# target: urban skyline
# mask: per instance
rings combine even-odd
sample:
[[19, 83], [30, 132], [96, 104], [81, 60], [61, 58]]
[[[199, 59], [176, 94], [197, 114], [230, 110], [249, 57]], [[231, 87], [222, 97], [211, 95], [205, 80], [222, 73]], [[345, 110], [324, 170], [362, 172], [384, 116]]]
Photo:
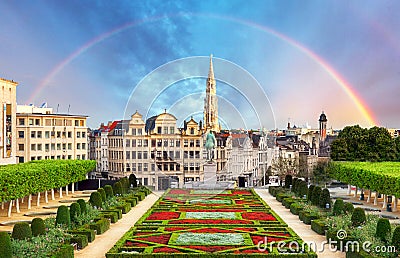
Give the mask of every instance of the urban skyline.
[[[157, 2], [82, 2], [52, 3], [20, 1], [0, 3], [0, 13], [9, 22], [0, 29], [4, 39], [0, 47], [3, 61], [0, 65], [1, 77], [19, 82], [17, 93], [18, 104], [40, 104], [44, 102], [55, 108], [60, 104], [60, 113], [66, 113], [69, 106], [71, 113], [89, 115], [88, 125], [94, 129], [103, 121], [123, 119], [125, 106], [136, 85], [156, 68], [174, 60], [196, 56], [207, 56], [212, 53], [216, 59], [227, 60], [242, 67], [258, 81], [270, 101], [274, 111], [278, 128], [284, 128], [289, 118], [292, 124], [301, 126], [307, 122], [313, 127], [317, 126], [316, 119], [323, 110], [327, 114], [329, 127], [340, 128], [346, 125], [359, 124], [366, 127], [375, 124], [392, 128], [398, 127], [397, 99], [399, 89], [396, 85], [400, 75], [397, 70], [400, 52], [397, 47], [400, 37], [396, 29], [400, 23], [395, 13], [397, 3], [372, 1], [341, 4], [334, 1], [300, 3], [252, 1], [241, 9], [242, 1], [218, 2]], [[150, 116], [161, 113], [165, 108], [169, 109], [177, 100], [175, 96], [187, 96], [197, 91], [204, 92], [208, 69], [196, 71], [190, 76], [203, 76], [203, 78], [185, 80], [173, 86], [154, 100], [158, 109], [151, 111]], [[246, 114], [245, 106], [232, 88], [218, 80], [222, 70], [215, 64], [214, 69], [217, 82], [217, 95], [227, 99], [227, 103], [244, 108], [239, 111]], [[220, 118], [233, 128], [238, 127], [235, 123], [235, 116], [220, 109]], [[181, 119], [191, 117], [182, 109], [176, 109], [175, 115]], [[201, 112], [203, 103], [202, 98], [192, 105]], [[150, 107], [140, 107], [140, 99], [134, 99], [137, 109], [146, 111]], [[258, 128], [249, 122], [248, 128]], [[131, 115], [136, 110], [127, 110]]]

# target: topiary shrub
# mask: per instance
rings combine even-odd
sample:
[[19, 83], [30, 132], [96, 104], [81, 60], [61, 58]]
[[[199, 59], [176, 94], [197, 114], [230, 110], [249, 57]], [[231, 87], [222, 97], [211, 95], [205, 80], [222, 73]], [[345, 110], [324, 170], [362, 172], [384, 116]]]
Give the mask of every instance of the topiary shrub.
[[12, 257], [12, 251], [11, 240], [9, 234], [6, 232], [0, 232], [0, 250], [1, 250], [0, 254], [0, 258], [8, 258]]
[[290, 188], [290, 185], [292, 185], [292, 175], [287, 174], [285, 177], [285, 188]]
[[82, 214], [86, 214], [87, 210], [86, 201], [83, 199], [78, 199], [77, 202], [80, 206], [81, 215]]
[[46, 232], [46, 227], [43, 219], [39, 218], [34, 218], [31, 223], [31, 228], [32, 234], [33, 236], [44, 235]]
[[363, 225], [366, 221], [366, 217], [365, 212], [362, 208], [358, 207], [356, 208], [355, 208], [352, 214], [351, 220], [352, 222], [353, 227], [357, 227]]
[[334, 204], [333, 209], [333, 214], [335, 215], [339, 215], [343, 213], [344, 213], [344, 205], [345, 205], [342, 199], [337, 199]]
[[399, 252], [400, 248], [400, 226], [398, 226], [394, 229], [391, 242], [392, 247], [393, 246], [394, 246], [396, 251]]
[[114, 194], [113, 189], [111, 185], [105, 185], [104, 188], [106, 195], [107, 198], [110, 198], [114, 196]]
[[72, 203], [70, 207], [70, 221], [76, 223], [77, 221], [78, 216], [81, 214], [80, 205], [77, 203]]
[[303, 181], [300, 182], [299, 191], [299, 195], [302, 199], [305, 195], [306, 197], [308, 193], [308, 186], [307, 182]]
[[307, 192], [307, 200], [310, 201], [311, 201], [312, 195], [312, 193], [315, 187], [315, 185], [310, 185]]
[[63, 205], [59, 207], [57, 211], [56, 221], [56, 225], [65, 225], [69, 227], [70, 225], [70, 215], [68, 207], [64, 205]]
[[344, 205], [344, 212], [347, 214], [352, 214], [354, 210], [354, 205], [352, 203], [348, 202], [347, 201]]
[[329, 204], [329, 207], [331, 207], [331, 202], [330, 193], [328, 189], [326, 188], [325, 187], [322, 191], [322, 192], [319, 199], [319, 207], [324, 208], [326, 208], [326, 204]]
[[313, 189], [313, 190], [312, 194], [311, 199], [312, 204], [318, 206], [319, 204], [320, 194], [321, 196], [322, 191], [321, 187], [317, 186]]
[[130, 173], [129, 179], [129, 183], [133, 188], [137, 187], [137, 180], [136, 176], [132, 173], [131, 175]]
[[100, 193], [96, 191], [96, 192], [91, 193], [90, 200], [89, 198], [89, 203], [94, 207], [98, 209], [103, 207], [101, 195]]
[[120, 182], [116, 182], [114, 185], [113, 190], [115, 195], [118, 196], [122, 195], [122, 186]]
[[20, 240], [29, 239], [32, 237], [32, 232], [30, 227], [28, 223], [26, 222], [18, 222], [14, 225], [12, 233], [12, 238]]
[[380, 218], [377, 223], [376, 234], [376, 236], [382, 240], [383, 242], [387, 243], [389, 239], [391, 231], [391, 226], [389, 220], [385, 218]]
[[122, 188], [122, 192], [123, 194], [127, 193], [129, 188], [130, 188], [130, 184], [128, 178], [124, 177], [120, 179], [120, 181]]
[[105, 192], [104, 188], [99, 188], [96, 190], [100, 193], [102, 202], [105, 202], [107, 198], [106, 196], [106, 192]]

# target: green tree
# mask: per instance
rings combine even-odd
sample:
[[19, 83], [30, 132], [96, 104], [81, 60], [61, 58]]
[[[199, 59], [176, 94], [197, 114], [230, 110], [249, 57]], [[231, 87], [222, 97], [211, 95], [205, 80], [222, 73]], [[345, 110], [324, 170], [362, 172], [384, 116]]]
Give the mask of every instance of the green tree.
[[0, 232], [0, 250], [1, 250], [0, 254], [0, 258], [8, 258], [12, 257], [12, 249], [11, 240], [9, 234], [6, 232]]
[[385, 218], [380, 218], [377, 223], [376, 234], [376, 236], [382, 240], [383, 242], [387, 243], [389, 240], [390, 235], [391, 231], [391, 226], [389, 220]]
[[30, 239], [32, 236], [32, 232], [30, 227], [28, 223], [26, 222], [18, 222], [13, 226], [12, 237], [14, 239], [20, 239], [18, 240]]
[[353, 227], [357, 227], [363, 225], [366, 221], [366, 217], [365, 212], [362, 208], [358, 207], [354, 209], [351, 219]]
[[328, 169], [328, 165], [329, 165], [328, 161], [320, 160], [319, 160], [315, 166], [314, 166], [312, 175], [313, 183], [317, 185], [325, 185], [328, 180], [330, 179]]
[[43, 219], [39, 218], [34, 218], [31, 223], [31, 228], [32, 234], [33, 236], [44, 235], [46, 231], [45, 228], [46, 230], [45, 224]]
[[69, 227], [70, 225], [70, 215], [68, 207], [64, 205], [61, 205], [57, 210], [56, 220], [56, 224], [61, 225], [65, 225]]

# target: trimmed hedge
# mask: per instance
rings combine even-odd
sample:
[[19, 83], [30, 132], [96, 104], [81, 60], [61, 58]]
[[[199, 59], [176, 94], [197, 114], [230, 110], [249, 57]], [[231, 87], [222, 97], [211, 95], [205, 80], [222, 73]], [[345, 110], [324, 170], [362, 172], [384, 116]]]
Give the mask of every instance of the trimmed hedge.
[[282, 202], [284, 198], [292, 197], [291, 196], [291, 195], [287, 193], [280, 193], [276, 195], [276, 200], [280, 202]]
[[106, 195], [107, 198], [110, 198], [114, 196], [114, 194], [113, 189], [111, 185], [105, 185], [104, 188]]
[[73, 222], [77, 222], [77, 218], [81, 213], [80, 204], [76, 203], [72, 203], [70, 207], [70, 221]]
[[356, 208], [355, 208], [352, 214], [351, 220], [354, 227], [356, 227], [360, 226], [366, 222], [366, 217], [365, 212], [362, 208], [358, 207]]
[[105, 188], [99, 188], [98, 187], [97, 192], [99, 192], [101, 197], [102, 202], [105, 202], [107, 198], [106, 193], [104, 189]]
[[20, 240], [29, 239], [32, 237], [32, 232], [30, 226], [27, 222], [18, 222], [14, 225], [12, 233], [12, 238]]
[[131, 208], [135, 206], [136, 206], [137, 202], [137, 200], [138, 199], [134, 198], [126, 197], [128, 198], [124, 198], [120, 199], [131, 204]]
[[119, 196], [123, 194], [122, 186], [121, 182], [116, 182], [113, 187], [113, 189], [114, 195]]
[[342, 215], [340, 214], [344, 213], [344, 203], [342, 199], [337, 199], [334, 204], [333, 209], [333, 214], [337, 216], [338, 215]]
[[62, 244], [59, 249], [50, 255], [51, 258], [74, 258], [74, 249], [72, 245], [68, 244]]
[[90, 196], [89, 202], [92, 206], [97, 208], [98, 209], [103, 207], [102, 198], [100, 193], [98, 192], [92, 192]]
[[0, 250], [1, 250], [0, 254], [0, 258], [8, 258], [12, 257], [12, 250], [11, 239], [8, 233], [6, 232], [0, 232]]
[[87, 211], [86, 201], [83, 199], [78, 199], [77, 202], [80, 206], [80, 208], [81, 214], [85, 214]]
[[86, 235], [82, 235], [81, 234], [77, 235], [72, 235], [74, 236], [70, 239], [70, 243], [76, 243], [78, 247], [78, 249], [81, 249], [87, 246], [88, 244], [88, 239]]
[[399, 249], [400, 251], [400, 226], [398, 226], [394, 229], [391, 241], [391, 245], [392, 245], [396, 248], [397, 252], [400, 252]]
[[46, 232], [46, 227], [43, 219], [39, 218], [34, 218], [31, 223], [31, 228], [32, 234], [33, 236], [44, 235]]
[[97, 235], [103, 234], [106, 231], [110, 228], [110, 220], [106, 218], [102, 218], [93, 223], [89, 224], [89, 228], [95, 230]]
[[331, 202], [330, 193], [328, 189], [326, 188], [324, 189], [323, 189], [319, 199], [319, 207], [322, 208], [326, 208], [326, 204], [329, 204], [330, 209], [332, 206]]
[[0, 180], [0, 202], [4, 202], [27, 196], [33, 194], [57, 188], [63, 187], [69, 184], [84, 180], [87, 173], [95, 169], [97, 163], [93, 160], [42, 160], [38, 161], [33, 161], [26, 163], [22, 163], [10, 165], [0, 166], [0, 178], [7, 178], [7, 180]]
[[285, 208], [289, 209], [291, 204], [297, 202], [298, 200], [299, 199], [295, 199], [291, 197], [287, 197], [289, 198], [284, 198], [282, 202], [282, 205], [286, 207]]
[[311, 229], [315, 232], [321, 235], [325, 235], [325, 230], [327, 229], [326, 220], [324, 219], [316, 219], [311, 221]]
[[347, 214], [352, 214], [354, 210], [354, 206], [353, 204], [349, 202], [345, 202], [344, 207], [344, 212]]
[[128, 213], [131, 209], [131, 203], [129, 202], [125, 202], [122, 204], [114, 207], [121, 210], [122, 212], [122, 214], [124, 214]]
[[110, 211], [100, 211], [102, 212], [100, 216], [111, 220], [111, 223], [116, 223], [118, 220], [118, 213]]
[[322, 191], [321, 187], [317, 186], [313, 189], [311, 199], [311, 203], [316, 206], [319, 206], [319, 202]]
[[81, 227], [82, 228], [75, 229], [77, 230], [72, 230], [68, 231], [68, 233], [76, 235], [85, 235], [88, 241], [89, 242], [90, 242], [94, 241], [95, 237], [95, 231], [93, 229]]
[[310, 185], [307, 192], [307, 200], [310, 201], [311, 201], [312, 195], [312, 193], [315, 187], [315, 185]]
[[59, 207], [58, 206], [56, 220], [56, 225], [64, 225], [69, 226], [70, 224], [70, 215], [68, 207], [64, 205], [63, 205]]
[[376, 236], [379, 238], [384, 242], [387, 243], [389, 242], [389, 239], [391, 231], [391, 226], [389, 220], [385, 218], [379, 218], [378, 223], [377, 221]]
[[292, 203], [290, 206], [290, 209], [291, 213], [295, 215], [299, 215], [299, 212], [303, 210], [303, 208], [298, 202], [294, 202], [296, 203]]

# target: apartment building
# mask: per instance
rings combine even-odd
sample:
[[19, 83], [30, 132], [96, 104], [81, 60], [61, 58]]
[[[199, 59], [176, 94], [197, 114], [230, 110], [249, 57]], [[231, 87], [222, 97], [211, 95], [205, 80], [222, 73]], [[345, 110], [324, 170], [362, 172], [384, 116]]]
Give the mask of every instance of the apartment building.
[[33, 160], [52, 159], [88, 159], [88, 131], [86, 123], [87, 116], [81, 115], [59, 114], [54, 114], [52, 108], [42, 107], [37, 107], [30, 105], [18, 105], [16, 117], [17, 118], [16, 131], [16, 144], [17, 148], [16, 153], [18, 163], [28, 162]]
[[15, 142], [16, 138], [16, 87], [18, 83], [11, 80], [0, 78], [0, 96], [1, 100], [0, 123], [0, 165], [11, 164], [16, 164], [16, 146]]

